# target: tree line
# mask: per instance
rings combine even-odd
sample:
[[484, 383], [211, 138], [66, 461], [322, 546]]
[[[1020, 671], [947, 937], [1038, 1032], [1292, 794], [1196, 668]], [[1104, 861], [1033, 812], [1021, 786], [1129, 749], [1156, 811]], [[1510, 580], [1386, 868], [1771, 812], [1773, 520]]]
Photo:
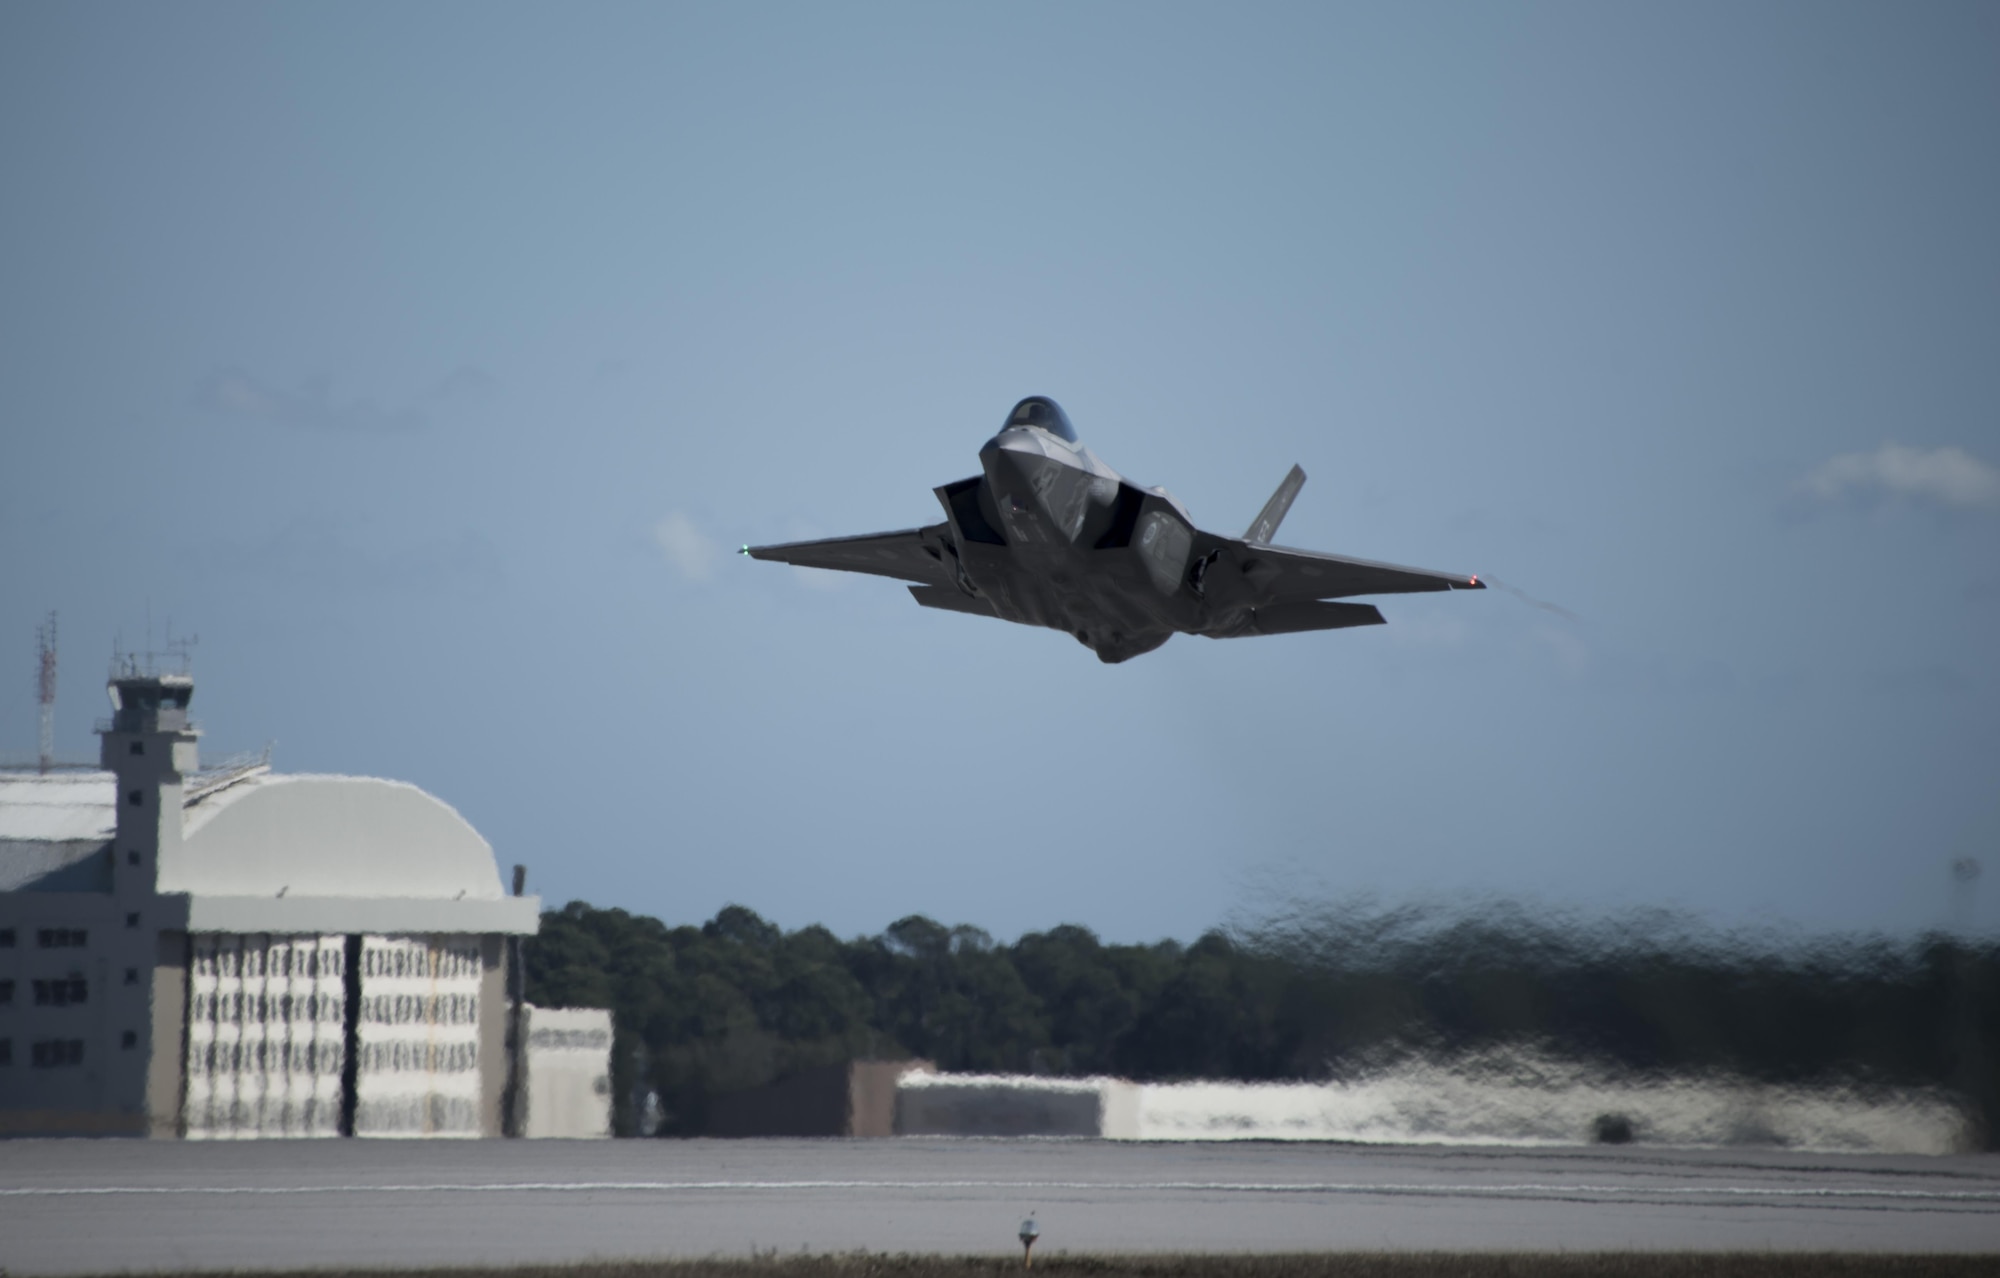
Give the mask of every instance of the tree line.
[[615, 1128], [625, 1135], [638, 1129], [638, 1097], [657, 1094], [662, 1135], [701, 1135], [715, 1096], [848, 1059], [926, 1058], [946, 1070], [1120, 1076], [1136, 1080], [1323, 1080], [1391, 1066], [1400, 1059], [1519, 1044], [1624, 1072], [1695, 1075], [1722, 1072], [1767, 1082], [1949, 1087], [1970, 1101], [1988, 1145], [2000, 1129], [2000, 945], [1933, 934], [1906, 939], [1857, 934], [1806, 938], [1714, 931], [1659, 913], [1592, 921], [1504, 904], [1457, 912], [1350, 904], [1309, 909], [1252, 926], [1208, 932], [1193, 943], [1104, 944], [1087, 928], [1067, 924], [1002, 945], [982, 930], [911, 915], [875, 935], [843, 940], [819, 925], [788, 932], [737, 904], [695, 927], [575, 902], [543, 915], [540, 934], [526, 944], [527, 998], [538, 1005], [607, 1007], [615, 1013]]

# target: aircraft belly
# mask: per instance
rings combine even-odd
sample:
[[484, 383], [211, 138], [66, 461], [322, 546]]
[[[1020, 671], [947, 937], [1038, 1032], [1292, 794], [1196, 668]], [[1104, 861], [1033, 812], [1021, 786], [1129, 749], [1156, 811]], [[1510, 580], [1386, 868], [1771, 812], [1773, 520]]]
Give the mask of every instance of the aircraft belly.
[[1071, 454], [1051, 446], [1038, 450], [1021, 447], [990, 447], [981, 453], [988, 488], [1013, 546], [1073, 547], [1083, 541], [1086, 531], [1104, 523], [1120, 492], [1118, 477], [1082, 453]]
[[966, 581], [993, 606], [995, 615], [1004, 620], [1033, 624], [1018, 602], [1017, 575], [1014, 569], [1011, 547], [964, 543], [959, 546], [960, 559]]

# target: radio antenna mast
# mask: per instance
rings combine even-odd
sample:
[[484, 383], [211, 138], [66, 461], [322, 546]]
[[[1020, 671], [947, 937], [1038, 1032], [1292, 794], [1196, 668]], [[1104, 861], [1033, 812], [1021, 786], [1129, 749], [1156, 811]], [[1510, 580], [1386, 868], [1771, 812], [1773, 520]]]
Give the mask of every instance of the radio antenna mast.
[[57, 684], [57, 614], [52, 610], [37, 632], [38, 648], [38, 695], [40, 716], [38, 761], [40, 773], [46, 774], [52, 769], [54, 758], [54, 706]]

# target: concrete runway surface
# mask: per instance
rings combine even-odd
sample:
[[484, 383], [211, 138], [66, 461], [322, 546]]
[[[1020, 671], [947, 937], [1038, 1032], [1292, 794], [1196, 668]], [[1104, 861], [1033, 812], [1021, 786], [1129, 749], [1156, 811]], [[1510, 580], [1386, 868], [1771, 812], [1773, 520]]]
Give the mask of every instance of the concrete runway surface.
[[113, 1141], [0, 1141], [0, 1268], [12, 1275], [123, 1271], [429, 1266], [797, 1251], [1013, 1252], [1018, 1221], [1034, 1210], [1043, 1230], [1042, 1254], [1063, 1251], [1420, 1250], [1713, 1250], [2000, 1251], [2000, 1156], [1914, 1157], [1719, 1150], [1439, 1148], [1247, 1143], [1144, 1144], [1089, 1141], [908, 1139], [875, 1141], [357, 1142], [160, 1143]]

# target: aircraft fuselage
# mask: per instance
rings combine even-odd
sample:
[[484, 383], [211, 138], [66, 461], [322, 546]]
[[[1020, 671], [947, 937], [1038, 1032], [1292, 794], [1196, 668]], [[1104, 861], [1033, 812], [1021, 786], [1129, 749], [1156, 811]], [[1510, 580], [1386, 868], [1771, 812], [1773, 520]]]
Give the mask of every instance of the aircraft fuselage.
[[1193, 523], [1172, 496], [1132, 485], [1084, 447], [1037, 429], [1007, 428], [990, 440], [980, 451], [982, 506], [990, 505], [1006, 542], [1004, 547], [961, 537], [959, 545], [968, 580], [1001, 618], [1066, 631], [1109, 660], [1120, 660], [1161, 646], [1174, 632], [1206, 629], [1203, 601], [1187, 583], [1187, 568], [1194, 537]]

